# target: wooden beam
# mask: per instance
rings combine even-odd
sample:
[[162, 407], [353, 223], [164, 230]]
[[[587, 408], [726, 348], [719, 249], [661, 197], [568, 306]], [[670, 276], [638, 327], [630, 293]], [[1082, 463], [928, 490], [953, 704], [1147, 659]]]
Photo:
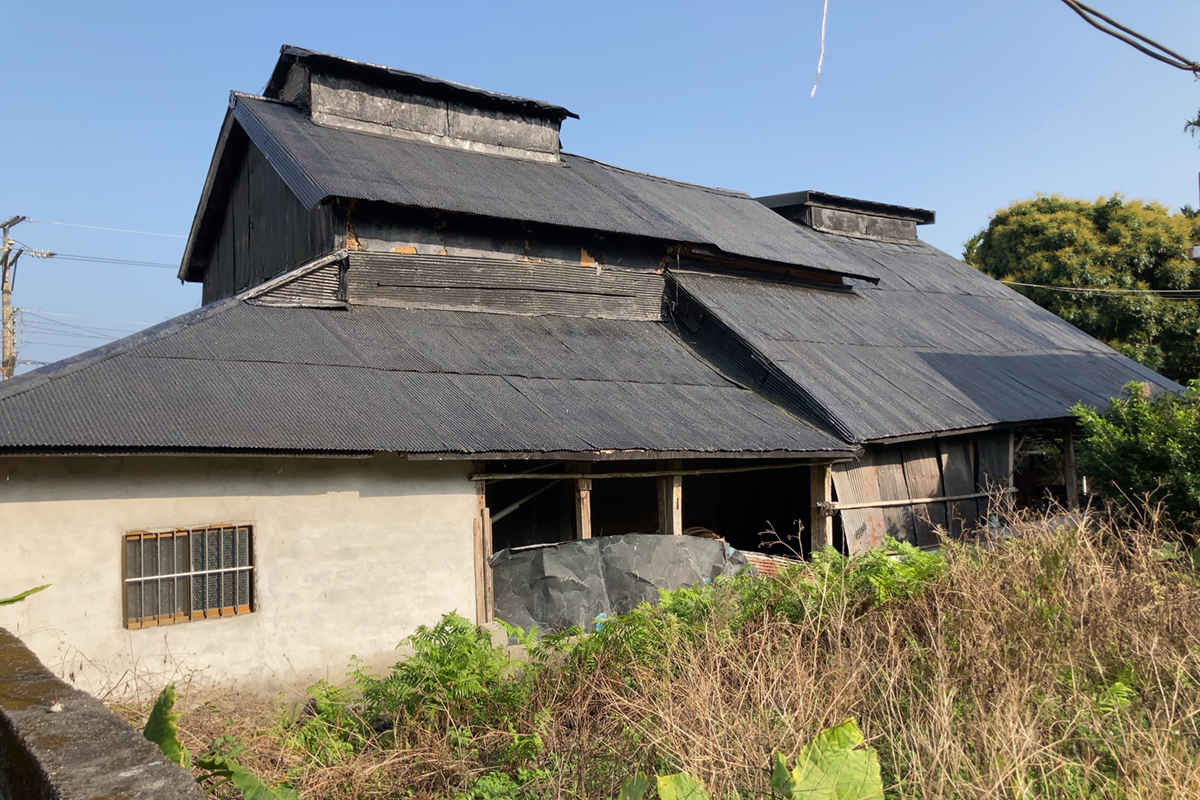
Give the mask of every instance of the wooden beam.
[[828, 464], [815, 464], [810, 467], [810, 506], [809, 523], [811, 550], [815, 552], [833, 546], [833, 519], [825, 511], [827, 505], [832, 503], [832, 470]]
[[590, 495], [592, 487], [592, 483], [590, 477], [576, 477], [576, 503], [575, 501], [576, 519], [575, 531], [577, 539], [588, 539], [592, 538], [591, 522], [592, 524]]
[[838, 459], [834, 461], [812, 462], [797, 462], [777, 464], [758, 464], [754, 466], [700, 469], [664, 469], [623, 472], [610, 472], [592, 473], [589, 469], [563, 473], [475, 473], [469, 476], [472, 481], [486, 481], [528, 479], [557, 480], [585, 477], [596, 479], [657, 477], [667, 475], [692, 476], [698, 475], [727, 474], [803, 467], [847, 461], [852, 459]]
[[1079, 506], [1078, 485], [1074, 443], [1074, 423], [1067, 424], [1064, 439], [1064, 477], [1066, 489], [1066, 502], [1069, 510], [1077, 510]]
[[1015, 492], [1016, 488], [1005, 488], [994, 492], [980, 492], [963, 494], [959, 495], [884, 501], [876, 501], [860, 503], [847, 503], [833, 502], [829, 503], [824, 507], [831, 512], [870, 508], [882, 508], [915, 505], [922, 505], [935, 503], [974, 500], [989, 498], [996, 494], [1009, 494]]
[[[658, 476], [658, 496], [659, 528], [660, 534], [681, 536], [683, 532], [682, 519], [682, 475], [676, 474]], [[669, 468], [675, 470], [682, 469], [682, 463], [677, 461], [671, 464]]]
[[490, 559], [493, 554], [492, 522], [489, 509], [485, 506], [482, 513], [483, 550], [484, 556], [484, 622], [491, 622], [494, 618], [494, 587], [493, 570], [490, 564]]
[[477, 484], [477, 511], [473, 523], [473, 537], [476, 623], [481, 624], [487, 622], [487, 573], [484, 526], [484, 516], [487, 512], [485, 490], [485, 484]]

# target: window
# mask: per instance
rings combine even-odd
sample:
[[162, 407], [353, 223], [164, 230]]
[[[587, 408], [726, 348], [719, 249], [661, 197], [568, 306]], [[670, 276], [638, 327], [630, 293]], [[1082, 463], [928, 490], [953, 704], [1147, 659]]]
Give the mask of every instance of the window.
[[253, 608], [253, 556], [252, 527], [245, 525], [220, 525], [154, 532], [138, 531], [125, 534], [125, 609], [126, 627], [131, 629], [249, 613]]

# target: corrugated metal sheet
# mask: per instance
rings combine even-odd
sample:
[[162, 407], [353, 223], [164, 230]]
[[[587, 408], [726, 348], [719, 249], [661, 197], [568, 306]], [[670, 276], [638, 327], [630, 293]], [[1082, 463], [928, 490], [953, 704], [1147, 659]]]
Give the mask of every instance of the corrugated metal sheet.
[[727, 253], [836, 272], [875, 275], [853, 256], [827, 245], [817, 233], [799, 227], [742, 193], [687, 184], [625, 170], [566, 153], [562, 165], [500, 157], [319, 126], [292, 105], [245, 95], [234, 95], [233, 116], [303, 203], [311, 208], [327, 197], [344, 197], [655, 238], [715, 247]]
[[725, 350], [744, 349], [743, 363], [752, 358], [763, 363], [761, 385], [770, 386], [770, 375], [792, 383], [772, 392], [858, 442], [925, 433], [1066, 417], [1076, 401], [1101, 405], [1133, 379], [1176, 390], [1178, 385], [1124, 357], [1001, 284], [928, 245], [885, 244], [826, 235], [829, 245], [872, 265], [882, 281], [876, 286], [858, 283], [853, 293], [841, 293], [769, 281], [688, 272], [671, 275], [681, 291], [667, 289], [678, 296], [683, 329], [708, 315], [717, 317], [737, 338], [724, 343]]
[[345, 310], [264, 307], [231, 298], [106, 347], [0, 384], [0, 451], [191, 450], [456, 453], [624, 450], [719, 452], [846, 451], [846, 444], [723, 379], [697, 359], [661, 322], [518, 316], [449, 311], [354, 307]]

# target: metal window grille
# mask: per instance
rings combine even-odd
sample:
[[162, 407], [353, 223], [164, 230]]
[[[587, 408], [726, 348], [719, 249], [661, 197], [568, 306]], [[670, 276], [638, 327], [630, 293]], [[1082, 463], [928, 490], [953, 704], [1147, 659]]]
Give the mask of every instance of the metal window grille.
[[125, 609], [126, 627], [131, 629], [249, 613], [253, 610], [253, 539], [251, 525], [220, 525], [158, 532], [135, 531], [125, 534]]

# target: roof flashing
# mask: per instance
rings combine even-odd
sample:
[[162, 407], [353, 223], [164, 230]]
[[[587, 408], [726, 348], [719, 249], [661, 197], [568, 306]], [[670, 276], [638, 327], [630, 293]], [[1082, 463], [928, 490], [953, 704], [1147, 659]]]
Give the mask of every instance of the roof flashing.
[[917, 241], [916, 226], [935, 222], [935, 212], [927, 210], [837, 196], [815, 191], [802, 191], [755, 198], [759, 202], [790, 220], [818, 231], [860, 238], [899, 242]]

